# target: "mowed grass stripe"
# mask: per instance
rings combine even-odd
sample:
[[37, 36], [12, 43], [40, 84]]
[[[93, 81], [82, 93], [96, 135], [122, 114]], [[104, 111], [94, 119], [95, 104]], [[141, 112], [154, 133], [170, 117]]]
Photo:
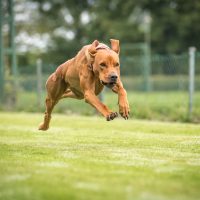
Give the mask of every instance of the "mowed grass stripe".
[[53, 115], [51, 127], [47, 132], [37, 131], [37, 127], [43, 117], [41, 114], [13, 113], [0, 113], [0, 199], [95, 199], [184, 199], [199, 199], [200, 177], [200, 126], [191, 124], [169, 123], [154, 122], [133, 120], [133, 119], [127, 121], [119, 119], [107, 123], [103, 118], [97, 117], [85, 117], [77, 116]]

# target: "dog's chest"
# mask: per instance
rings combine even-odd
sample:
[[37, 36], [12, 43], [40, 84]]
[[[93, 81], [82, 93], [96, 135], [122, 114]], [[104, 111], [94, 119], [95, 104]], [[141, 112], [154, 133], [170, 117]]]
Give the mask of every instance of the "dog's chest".
[[81, 90], [76, 89], [78, 88], [70, 87], [71, 91], [78, 97], [81, 98], [85, 97], [84, 96]]
[[100, 82], [100, 80], [96, 80], [95, 83], [95, 94], [98, 95], [101, 93], [104, 87]]

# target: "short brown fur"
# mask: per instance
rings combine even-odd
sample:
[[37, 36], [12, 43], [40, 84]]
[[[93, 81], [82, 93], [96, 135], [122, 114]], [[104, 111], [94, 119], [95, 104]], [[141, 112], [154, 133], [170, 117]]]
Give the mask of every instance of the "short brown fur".
[[112, 120], [117, 117], [117, 113], [112, 111], [98, 99], [97, 95], [103, 90], [104, 86], [111, 88], [114, 92], [118, 94], [119, 112], [123, 118], [128, 119], [129, 115], [129, 106], [127, 98], [127, 94], [120, 79], [119, 53], [120, 51], [119, 40], [111, 39], [111, 49], [104, 44], [99, 43], [96, 39], [92, 44], [84, 46], [78, 53], [75, 57], [67, 61], [59, 66], [54, 73], [50, 75], [46, 83], [47, 94], [46, 101], [46, 109], [45, 113], [44, 120], [39, 126], [39, 130], [48, 130], [52, 111], [54, 107], [60, 99], [68, 97], [78, 99], [83, 99], [97, 109], [108, 121]]

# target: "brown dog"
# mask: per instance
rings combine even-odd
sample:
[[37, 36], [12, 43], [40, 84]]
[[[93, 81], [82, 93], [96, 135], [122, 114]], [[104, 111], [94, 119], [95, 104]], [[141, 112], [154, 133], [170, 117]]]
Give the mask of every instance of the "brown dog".
[[39, 130], [48, 130], [51, 117], [51, 113], [53, 109], [56, 104], [60, 99], [70, 97], [70, 98], [83, 99], [97, 109], [102, 115], [106, 117], [107, 121], [113, 120], [117, 115], [117, 113], [112, 111], [99, 100], [97, 96], [102, 90], [104, 86], [106, 86], [111, 89], [118, 94], [119, 112], [123, 118], [128, 119], [129, 113], [129, 106], [126, 92], [124, 88], [120, 79], [120, 70], [119, 55], [120, 49], [119, 44], [119, 40], [111, 39], [111, 49], [104, 44], [100, 43], [96, 40], [91, 44], [84, 46], [78, 53], [75, 57], [67, 61], [59, 66], [53, 74], [51, 74], [47, 81], [46, 86], [47, 91], [46, 106], [46, 110], [45, 114], [44, 121], [39, 127]]

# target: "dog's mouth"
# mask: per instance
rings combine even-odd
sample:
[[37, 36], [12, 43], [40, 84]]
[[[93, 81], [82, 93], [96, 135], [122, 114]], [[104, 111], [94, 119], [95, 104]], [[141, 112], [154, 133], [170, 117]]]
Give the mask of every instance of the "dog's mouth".
[[117, 83], [115, 82], [105, 82], [101, 80], [101, 84], [109, 88], [111, 88]]

